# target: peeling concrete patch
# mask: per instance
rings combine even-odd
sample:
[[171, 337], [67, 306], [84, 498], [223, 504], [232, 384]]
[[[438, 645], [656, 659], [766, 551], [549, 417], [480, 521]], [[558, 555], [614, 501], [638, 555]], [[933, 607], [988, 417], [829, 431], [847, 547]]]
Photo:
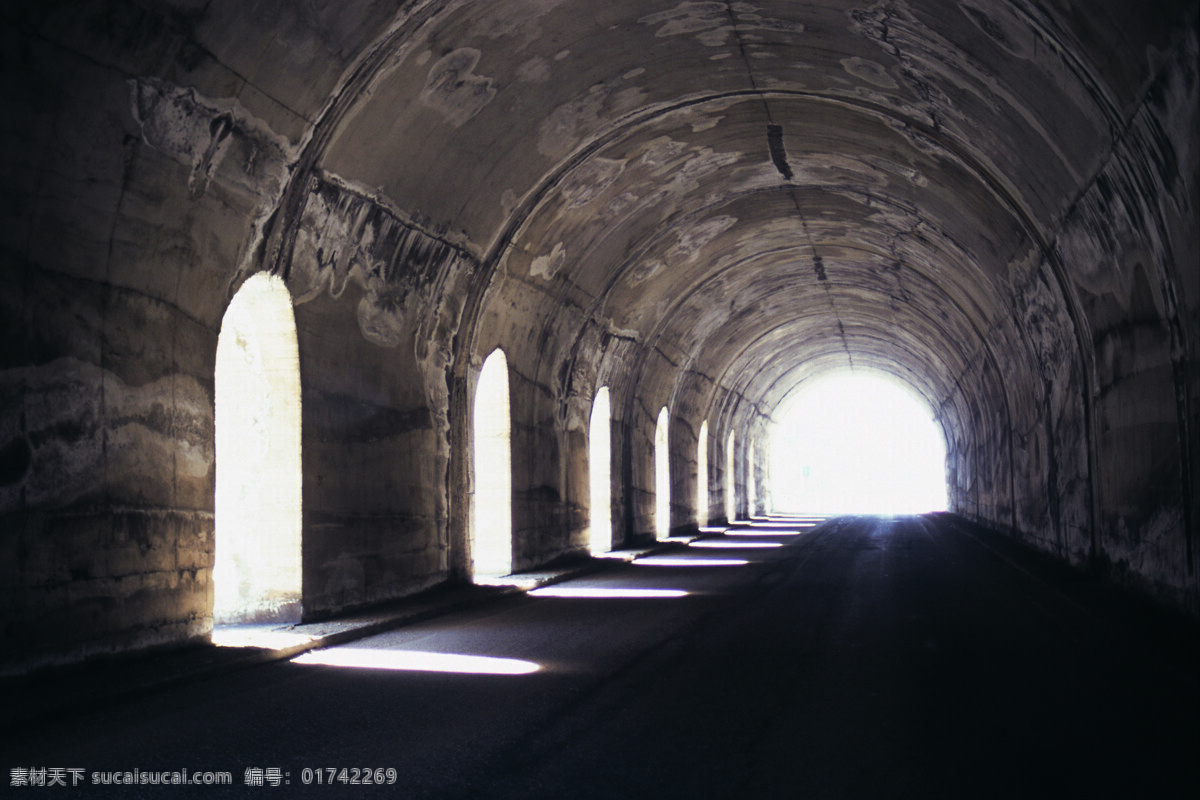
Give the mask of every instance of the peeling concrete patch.
[[[437, 318], [446, 301], [445, 283], [469, 269], [471, 258], [459, 247], [404, 220], [372, 198], [326, 179], [315, 184], [307, 199], [293, 257], [291, 282], [296, 306], [304, 304], [324, 292], [338, 299], [351, 284], [365, 292], [355, 309], [360, 328], [366, 340], [383, 347], [397, 347], [415, 320]], [[431, 323], [434, 327], [443, 326], [456, 329], [458, 320]]]
[[929, 182], [925, 175], [914, 169], [885, 158], [874, 156], [866, 156], [863, 160], [882, 172], [890, 173], [906, 180], [919, 187], [925, 187]]
[[503, 212], [506, 217], [510, 215], [517, 206], [519, 201], [515, 193], [512, 189], [505, 189], [501, 195], [500, 201]]
[[984, 2], [977, 0], [959, 0], [959, 8], [977, 27], [998, 45], [1017, 58], [1028, 59], [1032, 56], [1035, 45], [1033, 34], [1026, 23], [1015, 16], [1012, 10], [1002, 3]]
[[674, 175], [667, 187], [669, 191], [677, 193], [689, 192], [698, 188], [700, 180], [705, 177], [735, 164], [742, 158], [743, 154], [739, 152], [719, 152], [706, 147], [697, 149]]
[[567, 256], [563, 243], [559, 242], [555, 245], [550, 254], [537, 257], [533, 261], [530, 268], [530, 276], [539, 277], [549, 280], [554, 277], [565, 262]]
[[731, 26], [720, 26], [711, 30], [698, 33], [695, 38], [703, 45], [707, 47], [720, 47], [725, 45], [729, 39], [729, 34], [733, 33], [735, 29]]
[[[188, 376], [169, 376], [141, 386], [130, 386], [113, 373], [75, 358], [64, 358], [45, 364], [0, 372], [0, 397], [20, 397], [20, 409], [5, 409], [4, 420], [20, 420], [19, 428], [5, 431], [5, 439], [18, 442], [25, 461], [20, 472], [0, 487], [0, 512], [17, 511], [21, 505], [69, 501], [102, 489], [107, 473], [118, 472], [132, 460], [154, 459], [157, 469], [178, 470], [183, 476], [202, 477], [210, 472], [214, 463], [212, 401], [207, 389]], [[71, 487], [71, 495], [63, 495], [63, 487]]]
[[254, 118], [234, 103], [206, 98], [190, 88], [181, 87], [153, 78], [139, 78], [128, 81], [131, 92], [131, 112], [146, 144], [190, 164], [191, 169], [188, 180], [189, 195], [195, 200], [204, 194], [210, 182], [227, 159], [236, 167], [223, 173], [231, 180], [272, 204], [279, 197], [287, 177], [287, 165], [294, 159], [294, 149], [286, 139], [276, 134], [264, 123]]
[[539, 18], [551, 12], [563, 4], [566, 0], [525, 0], [525, 2], [513, 5], [497, 3], [487, 4], [479, 12], [468, 34], [473, 38], [485, 37], [492, 40], [504, 38], [517, 39], [517, 44], [513, 49], [517, 52], [522, 52], [542, 36], [542, 30], [538, 22]]
[[5, 435], [25, 441], [29, 461], [19, 478], [0, 489], [0, 512], [18, 511], [26, 502], [36, 504], [54, 498], [60, 486], [71, 487], [73, 492], [87, 492], [102, 472], [104, 443], [102, 393], [104, 378], [100, 368], [75, 359], [66, 358], [44, 365], [0, 372], [0, 397], [17, 399], [15, 405], [5, 410], [4, 419], [16, 423]]
[[668, 253], [668, 259], [671, 263], [676, 264], [682, 261], [693, 262], [697, 259], [702, 249], [714, 239], [737, 223], [737, 218], [732, 216], [724, 215], [705, 220], [679, 233], [677, 242]]
[[570, 208], [580, 207], [594, 201], [620, 177], [626, 165], [626, 160], [617, 160], [597, 157], [586, 162], [570, 174], [564, 182], [561, 191]]
[[[721, 47], [729, 42], [731, 34], [739, 33], [742, 41], [762, 40], [749, 32], [759, 30], [766, 30], [776, 32], [801, 33], [805, 30], [803, 24], [795, 21], [761, 16], [757, 7], [744, 3], [727, 4], [720, 2], [682, 2], [674, 8], [641, 17], [637, 22], [649, 26], [658, 26], [654, 36], [661, 38], [694, 34], [694, 38], [706, 47]], [[752, 52], [751, 57], [775, 57], [769, 54], [760, 56]]]
[[643, 146], [639, 164], [649, 167], [656, 170], [680, 155], [688, 147], [685, 143], [677, 141], [667, 136], [663, 136], [652, 140]]
[[454, 128], [460, 127], [487, 105], [495, 96], [497, 91], [492, 78], [474, 74], [474, 70], [481, 57], [480, 51], [473, 48], [460, 48], [439, 59], [430, 70], [420, 100], [423, 104], [442, 113]]
[[569, 102], [555, 109], [539, 127], [538, 151], [555, 160], [566, 155], [587, 135], [599, 127], [602, 118], [619, 116], [639, 106], [647, 96], [643, 89], [635, 87], [621, 88], [619, 79], [593, 86], [587, 95]]
[[638, 201], [638, 195], [632, 192], [625, 192], [612, 199], [605, 209], [605, 217], [614, 219]]
[[658, 26], [655, 36], [661, 38], [710, 31], [729, 22], [727, 5], [721, 2], [682, 2], [673, 9], [648, 15], [640, 18], [638, 22], [645, 25]]
[[868, 160], [832, 154], [825, 154], [802, 163], [805, 182], [834, 187], [841, 186], [868, 185], [883, 189], [887, 184], [887, 178], [879, 173], [876, 166]]
[[516, 73], [517, 80], [522, 83], [543, 84], [549, 81], [551, 73], [549, 62], [544, 58], [537, 56], [526, 61], [519, 66]]
[[841, 59], [842, 65], [846, 72], [862, 80], [884, 89], [897, 89], [898, 85], [887, 72], [885, 68], [877, 62], [859, 57]]
[[643, 283], [661, 272], [665, 266], [664, 262], [657, 260], [641, 263], [631, 271], [629, 278], [631, 284], [635, 286]]

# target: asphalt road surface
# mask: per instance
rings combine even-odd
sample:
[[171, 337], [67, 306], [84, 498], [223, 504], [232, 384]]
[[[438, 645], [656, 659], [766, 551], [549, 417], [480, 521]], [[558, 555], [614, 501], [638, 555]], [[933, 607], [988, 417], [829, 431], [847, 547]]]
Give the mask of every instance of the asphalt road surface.
[[814, 527], [759, 526], [730, 531], [661, 557], [618, 565], [535, 596], [515, 596], [292, 661], [250, 668], [5, 733], [0, 743], [6, 768], [80, 768], [88, 784], [95, 772], [226, 771], [234, 786], [12, 787], [6, 774], [3, 795], [17, 797], [344, 797], [453, 798], [863, 798], [1200, 797], [1200, 693], [1194, 624], [1163, 614], [947, 515], [893, 518], [845, 517]]

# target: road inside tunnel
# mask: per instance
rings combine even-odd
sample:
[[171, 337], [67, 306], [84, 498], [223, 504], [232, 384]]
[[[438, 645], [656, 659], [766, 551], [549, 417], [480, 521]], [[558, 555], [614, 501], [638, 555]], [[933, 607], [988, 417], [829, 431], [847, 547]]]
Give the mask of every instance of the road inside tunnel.
[[[395, 768], [398, 783], [389, 787], [308, 785], [308, 794], [418, 798], [658, 798], [1194, 796], [1198, 693], [1195, 630], [955, 517], [841, 517], [810, 527], [761, 519], [700, 540], [729, 547], [675, 547], [670, 561], [642, 559], [567, 581], [540, 595], [521, 594], [330, 650], [342, 653], [432, 652], [529, 662], [538, 669], [522, 674], [467, 674], [278, 663], [239, 671], [3, 734], [0, 748], [10, 769], [25, 765], [106, 770], [227, 770], [234, 776], [234, 787], [79, 787], [68, 794], [132, 797], [303, 795], [305, 769]], [[291, 785], [284, 791], [242, 785], [247, 768], [279, 768]]]

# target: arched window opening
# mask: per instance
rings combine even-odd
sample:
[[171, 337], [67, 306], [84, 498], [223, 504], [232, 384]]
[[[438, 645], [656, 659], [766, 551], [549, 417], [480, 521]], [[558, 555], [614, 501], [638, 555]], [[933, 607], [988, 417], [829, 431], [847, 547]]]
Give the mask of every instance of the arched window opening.
[[702, 526], [707, 526], [709, 519], [708, 466], [708, 424], [706, 419], [701, 425], [697, 450], [697, 525]]
[[663, 407], [658, 417], [655, 436], [655, 525], [656, 535], [658, 539], [668, 538], [670, 531], [670, 476], [668, 434], [669, 418], [667, 408]]
[[593, 553], [604, 553], [612, 549], [613, 542], [611, 519], [611, 416], [609, 392], [608, 387], [601, 387], [596, 394], [593, 404], [589, 428], [590, 533], [590, 548]]
[[474, 404], [474, 499], [471, 524], [473, 573], [478, 577], [492, 577], [510, 574], [512, 567], [512, 490], [510, 398], [507, 360], [502, 350], [497, 348], [486, 359], [479, 377]]
[[947, 504], [944, 436], [926, 402], [890, 375], [841, 372], [813, 381], [811, 386], [800, 389], [775, 416], [779, 420], [770, 437], [772, 492], [778, 510], [819, 514], [850, 513], [900, 514], [944, 510]]
[[301, 393], [296, 330], [289, 291], [280, 278], [263, 273], [249, 277], [232, 300], [224, 316], [218, 338], [215, 367], [215, 518], [213, 623], [298, 622], [301, 610]]
[[726, 442], [726, 465], [724, 483], [725, 494], [724, 494], [726, 518], [728, 523], [732, 524], [737, 517], [736, 494], [736, 465], [735, 450], [736, 440], [734, 431], [730, 431]]

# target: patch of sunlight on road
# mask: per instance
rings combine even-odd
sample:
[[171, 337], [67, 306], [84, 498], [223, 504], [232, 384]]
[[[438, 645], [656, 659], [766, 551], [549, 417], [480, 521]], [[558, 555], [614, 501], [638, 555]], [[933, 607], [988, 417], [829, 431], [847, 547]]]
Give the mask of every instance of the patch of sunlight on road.
[[686, 596], [688, 592], [681, 590], [585, 587], [558, 587], [552, 586], [530, 591], [528, 595], [538, 597], [603, 599], [610, 598], [674, 598]]
[[504, 675], [517, 675], [534, 673], [542, 668], [536, 663], [522, 660], [482, 656], [399, 650], [339, 647], [309, 652], [295, 658], [292, 662], [300, 664], [369, 669], [469, 674]]
[[748, 560], [738, 559], [715, 558], [672, 557], [664, 556], [651, 556], [634, 561], [633, 565], [664, 567], [719, 567], [742, 566], [749, 564]]

